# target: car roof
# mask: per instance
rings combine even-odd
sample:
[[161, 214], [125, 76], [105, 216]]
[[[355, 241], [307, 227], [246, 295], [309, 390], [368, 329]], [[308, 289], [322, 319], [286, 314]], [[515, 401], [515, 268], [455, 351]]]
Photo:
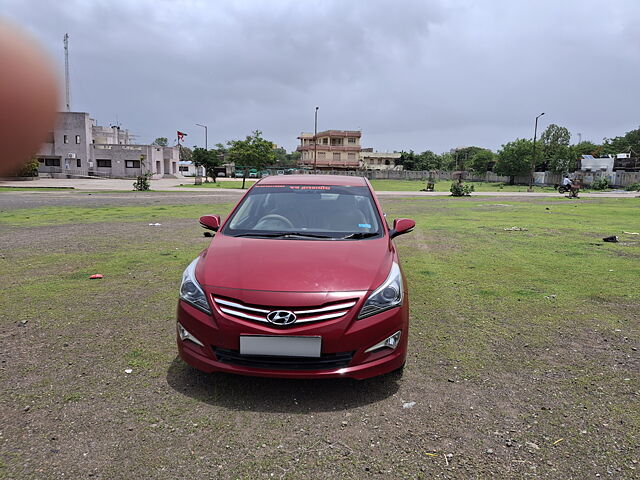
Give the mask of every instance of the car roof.
[[260, 180], [260, 184], [265, 185], [325, 185], [348, 186], [366, 186], [367, 184], [365, 177], [354, 176], [332, 175], [309, 175], [287, 175], [269, 176]]

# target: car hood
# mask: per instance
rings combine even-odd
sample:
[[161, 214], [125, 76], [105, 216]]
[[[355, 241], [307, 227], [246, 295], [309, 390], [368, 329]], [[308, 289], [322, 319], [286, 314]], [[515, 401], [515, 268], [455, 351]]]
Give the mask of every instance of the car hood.
[[207, 287], [288, 292], [333, 292], [362, 291], [376, 288], [387, 278], [393, 259], [393, 247], [386, 237], [375, 239], [328, 241], [281, 239], [241, 238], [216, 234], [208, 249], [204, 251], [196, 269], [196, 276], [200, 284]]

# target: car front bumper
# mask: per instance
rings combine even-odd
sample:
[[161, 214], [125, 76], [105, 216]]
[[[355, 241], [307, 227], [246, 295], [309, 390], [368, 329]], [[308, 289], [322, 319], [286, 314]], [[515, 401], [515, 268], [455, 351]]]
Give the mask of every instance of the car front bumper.
[[[408, 334], [408, 302], [406, 296], [404, 305], [360, 320], [353, 319], [361, 306], [359, 301], [348, 316], [338, 321], [320, 322], [299, 327], [279, 329], [264, 325], [224, 318], [215, 309], [213, 316], [205, 313], [182, 301], [178, 303], [177, 320], [202, 346], [190, 340], [182, 340], [177, 334], [177, 343], [180, 356], [186, 363], [204, 372], [224, 372], [252, 376], [307, 379], [312, 378], [346, 378], [365, 379], [391, 372], [402, 367], [406, 361]], [[239, 355], [240, 335], [322, 336], [321, 355], [319, 359], [291, 357], [272, 357]], [[369, 352], [365, 351], [398, 331], [403, 332], [395, 349], [383, 348]]]

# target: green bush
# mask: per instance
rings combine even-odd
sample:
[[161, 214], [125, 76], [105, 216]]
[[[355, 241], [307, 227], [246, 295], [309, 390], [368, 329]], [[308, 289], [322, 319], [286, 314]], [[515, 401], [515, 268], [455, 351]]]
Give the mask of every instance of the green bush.
[[601, 178], [596, 180], [591, 183], [591, 189], [596, 190], [604, 190], [611, 187], [610, 186], [608, 179], [605, 178]]
[[474, 190], [474, 186], [462, 183], [454, 182], [451, 186], [450, 191], [452, 196], [469, 196]]
[[38, 160], [36, 158], [32, 158], [18, 170], [16, 171], [15, 176], [20, 177], [34, 177], [38, 176], [38, 172], [39, 164]]
[[640, 182], [636, 182], [627, 186], [625, 189], [627, 191], [640, 191]]
[[146, 191], [150, 190], [150, 177], [153, 175], [150, 173], [144, 173], [146, 174], [139, 175], [136, 180], [133, 184], [134, 190], [137, 191]]

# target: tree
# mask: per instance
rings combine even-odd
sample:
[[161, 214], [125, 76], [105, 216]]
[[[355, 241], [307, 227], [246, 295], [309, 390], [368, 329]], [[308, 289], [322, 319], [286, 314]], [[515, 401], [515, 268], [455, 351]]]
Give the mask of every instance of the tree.
[[496, 159], [496, 155], [492, 151], [488, 149], [480, 149], [472, 155], [467, 163], [467, 168], [475, 172], [480, 173], [484, 173], [490, 170], [494, 163]]
[[455, 158], [451, 152], [446, 152], [439, 155], [439, 170], [452, 171], [455, 166]]
[[273, 147], [273, 143], [263, 138], [261, 130], [256, 130], [244, 140], [232, 140], [227, 142], [229, 148], [227, 152], [229, 160], [240, 166], [247, 167], [252, 167], [260, 170], [274, 163], [276, 158], [275, 150]]
[[188, 147], [182, 146], [181, 144], [179, 152], [179, 157], [180, 161], [192, 161], [192, 157], [193, 151]]
[[275, 162], [279, 165], [283, 165], [287, 160], [287, 153], [285, 149], [281, 147], [279, 147], [274, 149], [275, 158]]
[[440, 168], [440, 160], [439, 156], [432, 151], [428, 150], [418, 155], [417, 164], [419, 170], [436, 170]]
[[589, 141], [583, 141], [573, 146], [574, 152], [577, 158], [583, 155], [591, 155], [595, 157], [599, 157], [603, 152], [603, 145], [597, 145]]
[[570, 140], [571, 136], [568, 129], [554, 124], [550, 124], [541, 135], [540, 140], [541, 160], [552, 173], [564, 173], [575, 170], [576, 164], [576, 154], [574, 150], [570, 145]]
[[566, 154], [566, 149], [569, 145], [571, 136], [569, 131], [566, 127], [561, 127], [555, 124], [550, 124], [541, 135], [540, 138], [542, 157], [545, 160], [557, 159], [561, 156]]
[[414, 152], [411, 150], [407, 152], [402, 151], [399, 160], [396, 164], [403, 165], [404, 170], [418, 170], [418, 158]]
[[152, 143], [152, 145], [163, 147], [167, 147], [168, 143], [168, 139], [165, 137], [157, 137]]
[[221, 165], [222, 161], [220, 154], [216, 149], [207, 150], [203, 148], [194, 147], [192, 155], [192, 162], [197, 167], [203, 167], [207, 177], [213, 178], [214, 184], [216, 181], [216, 175], [215, 168]]
[[294, 151], [290, 153], [287, 153], [285, 163], [286, 166], [293, 167], [298, 167], [301, 156], [301, 152], [297, 151]]
[[553, 173], [559, 173], [557, 174], [572, 172], [576, 170], [578, 154], [577, 156], [575, 146], [563, 146], [556, 147], [553, 157], [546, 160], [549, 170]]
[[470, 169], [470, 161], [473, 157], [475, 155], [481, 151], [486, 150], [485, 148], [474, 146], [468, 146], [470, 147], [465, 147], [453, 149], [451, 152], [454, 158], [454, 167], [457, 170], [463, 170]]
[[525, 139], [518, 139], [503, 145], [498, 152], [498, 160], [494, 170], [499, 175], [510, 176], [510, 183], [513, 184], [515, 176], [526, 175], [530, 173], [533, 150], [533, 141]]
[[640, 156], [640, 127], [630, 131], [623, 136], [610, 139], [605, 138], [603, 142], [603, 153], [608, 154], [627, 153], [631, 152], [633, 156]]

